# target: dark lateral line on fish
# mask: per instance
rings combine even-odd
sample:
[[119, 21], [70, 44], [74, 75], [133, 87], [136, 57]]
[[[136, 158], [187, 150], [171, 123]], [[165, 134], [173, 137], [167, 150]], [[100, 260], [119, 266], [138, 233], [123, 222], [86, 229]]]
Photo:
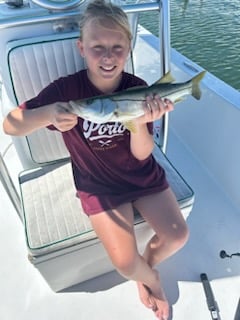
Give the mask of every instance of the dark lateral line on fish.
[[113, 99], [109, 98], [110, 100], [118, 102], [121, 101], [134, 101], [143, 102], [146, 100], [144, 99], [127, 99], [129, 98], [123, 99]]

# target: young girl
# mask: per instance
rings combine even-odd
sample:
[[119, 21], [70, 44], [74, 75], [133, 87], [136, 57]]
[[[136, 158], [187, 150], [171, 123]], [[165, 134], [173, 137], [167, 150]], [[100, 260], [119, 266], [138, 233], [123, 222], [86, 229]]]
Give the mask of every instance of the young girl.
[[[140, 299], [146, 307], [151, 308], [159, 319], [168, 319], [169, 313], [169, 307], [161, 285], [159, 274], [153, 267], [180, 249], [186, 242], [188, 235], [187, 227], [179, 209], [177, 202], [166, 180], [164, 171], [156, 162], [151, 154], [154, 146], [153, 135], [153, 121], [162, 117], [165, 113], [173, 110], [173, 106], [170, 100], [162, 100], [159, 96], [147, 97], [144, 103], [145, 111], [144, 115], [134, 120], [135, 132], [130, 132], [120, 123], [112, 123], [96, 124], [77, 117], [69, 112], [68, 101], [81, 99], [119, 91], [135, 86], [146, 85], [144, 81], [137, 77], [123, 71], [131, 46], [131, 33], [126, 14], [118, 7], [102, 0], [96, 0], [88, 5], [80, 23], [81, 35], [77, 43], [81, 55], [85, 60], [87, 68], [72, 75], [56, 80], [47, 87], [36, 97], [24, 103], [19, 107], [10, 112], [4, 121], [3, 125], [5, 133], [12, 135], [27, 135], [42, 127], [60, 131], [71, 156], [75, 185], [84, 210], [89, 217], [96, 233], [103, 244], [116, 269], [125, 277], [137, 282]], [[138, 253], [134, 230], [134, 217], [133, 208], [137, 209], [156, 234], [150, 239], [142, 256]]]

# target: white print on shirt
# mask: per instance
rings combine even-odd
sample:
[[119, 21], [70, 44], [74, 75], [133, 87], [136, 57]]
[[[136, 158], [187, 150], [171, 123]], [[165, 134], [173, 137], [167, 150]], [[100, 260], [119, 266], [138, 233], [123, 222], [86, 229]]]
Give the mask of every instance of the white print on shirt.
[[[97, 124], [86, 120], [84, 120], [83, 123], [83, 131], [84, 137], [90, 141], [98, 140], [100, 141], [98, 141], [101, 147], [109, 147], [112, 141], [111, 138], [118, 136], [123, 136], [123, 134], [126, 129], [124, 125], [118, 122], [112, 123]], [[108, 140], [103, 140], [103, 139], [107, 139]]]
[[109, 146], [112, 141], [113, 140], [102, 141], [104, 140], [99, 140], [99, 144], [103, 147], [105, 146]]

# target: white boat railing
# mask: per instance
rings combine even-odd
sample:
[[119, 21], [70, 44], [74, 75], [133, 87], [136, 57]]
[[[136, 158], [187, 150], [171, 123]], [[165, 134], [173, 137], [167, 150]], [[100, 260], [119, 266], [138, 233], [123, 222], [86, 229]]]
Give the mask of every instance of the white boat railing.
[[58, 10], [62, 11], [76, 8], [82, 4], [86, 0], [72, 0], [61, 2], [63, 1], [57, 2], [58, 1], [42, 0], [32, 0], [32, 2], [44, 8], [51, 10]]

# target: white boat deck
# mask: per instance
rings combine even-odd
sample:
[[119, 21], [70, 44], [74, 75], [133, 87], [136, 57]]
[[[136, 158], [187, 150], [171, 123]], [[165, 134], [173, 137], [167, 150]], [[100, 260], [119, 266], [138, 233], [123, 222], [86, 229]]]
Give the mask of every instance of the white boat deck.
[[[238, 256], [231, 259], [220, 259], [219, 252], [223, 249], [230, 253], [236, 252], [239, 248], [239, 210], [235, 208], [212, 177], [184, 146], [179, 142], [174, 134], [170, 132], [168, 152], [169, 157], [193, 188], [196, 194], [196, 198], [194, 208], [187, 221], [190, 231], [190, 238], [187, 244], [182, 250], [162, 264], [159, 268], [166, 293], [172, 306], [172, 319], [178, 320], [189, 319], [199, 320], [211, 318], [207, 305], [202, 285], [199, 278], [201, 273], [207, 273], [219, 308], [222, 320], [233, 320], [235, 314], [240, 293], [240, 262]], [[1, 319], [6, 320], [51, 319], [68, 320], [79, 319], [84, 320], [93, 319], [133, 319], [155, 319], [151, 310], [147, 310], [139, 301], [135, 284], [131, 281], [123, 281], [115, 272], [60, 293], [53, 293], [45, 281], [28, 260], [23, 227], [1, 184], [0, 186], [1, 203], [0, 218], [0, 239], [1, 243], [0, 258], [1, 263], [0, 272], [1, 285], [0, 290], [0, 301]], [[12, 173], [13, 167], [17, 173], [20, 167], [12, 145], [5, 155], [5, 159]], [[0, 131], [0, 142], [1, 152], [5, 151], [11, 140]]]

